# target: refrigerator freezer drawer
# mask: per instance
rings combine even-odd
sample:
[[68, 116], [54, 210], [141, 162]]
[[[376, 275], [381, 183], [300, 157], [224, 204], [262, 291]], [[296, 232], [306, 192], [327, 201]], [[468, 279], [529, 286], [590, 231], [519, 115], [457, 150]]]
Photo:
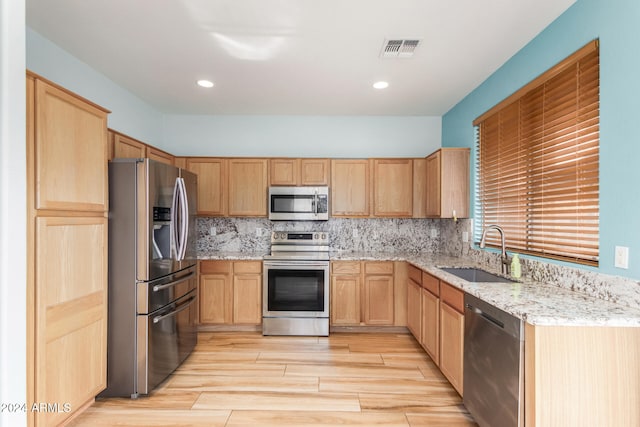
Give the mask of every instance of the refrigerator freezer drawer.
[[137, 315], [137, 356], [137, 386], [134, 394], [147, 394], [165, 379], [189, 356], [197, 342], [197, 330], [196, 326], [197, 304], [196, 291], [194, 290], [169, 306], [147, 315]]
[[137, 314], [145, 314], [153, 312], [182, 297], [196, 288], [197, 279], [195, 266], [189, 268], [175, 273], [166, 277], [149, 282], [137, 282]]

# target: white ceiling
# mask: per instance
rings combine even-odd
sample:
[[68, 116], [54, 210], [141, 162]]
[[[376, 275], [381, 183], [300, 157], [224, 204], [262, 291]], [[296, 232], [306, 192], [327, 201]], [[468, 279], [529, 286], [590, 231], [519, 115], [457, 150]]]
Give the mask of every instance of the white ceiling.
[[[442, 115], [476, 87], [572, 4], [575, 0], [57, 0], [26, 0], [27, 25], [162, 112], [172, 114], [417, 115]], [[380, 59], [379, 54], [385, 38], [420, 38], [422, 42], [411, 59]], [[214, 89], [202, 89], [194, 83], [201, 77], [215, 81]], [[371, 85], [378, 80], [388, 80], [389, 88], [375, 91]]]

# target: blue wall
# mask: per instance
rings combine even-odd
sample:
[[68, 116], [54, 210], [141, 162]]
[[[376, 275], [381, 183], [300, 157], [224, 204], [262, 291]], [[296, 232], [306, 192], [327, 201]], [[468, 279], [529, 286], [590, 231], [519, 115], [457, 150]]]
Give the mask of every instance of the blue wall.
[[162, 115], [143, 101], [72, 55], [36, 32], [26, 27], [26, 64], [28, 69], [56, 83], [111, 111], [107, 121], [109, 127], [163, 149], [162, 132]]
[[[549, 68], [593, 39], [599, 38], [601, 67], [600, 96], [600, 267], [595, 269], [603, 273], [640, 279], [640, 219], [636, 216], [640, 211], [640, 191], [636, 187], [640, 182], [640, 143], [638, 135], [638, 122], [640, 118], [640, 0], [578, 0], [576, 3], [484, 82], [442, 117], [442, 145], [446, 147], [473, 147], [474, 139], [473, 120], [487, 110]], [[630, 255], [629, 270], [614, 268], [614, 246], [628, 246]]]

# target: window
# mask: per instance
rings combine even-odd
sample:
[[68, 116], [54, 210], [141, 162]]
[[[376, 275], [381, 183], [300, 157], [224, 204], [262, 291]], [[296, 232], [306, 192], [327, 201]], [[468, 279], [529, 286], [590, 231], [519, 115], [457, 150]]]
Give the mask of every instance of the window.
[[[507, 247], [520, 252], [597, 266], [599, 255], [599, 51], [597, 40], [591, 42], [479, 117], [473, 123], [476, 127], [477, 159], [476, 240], [480, 239], [479, 232], [488, 225], [497, 224], [504, 228]], [[499, 247], [499, 233], [488, 233], [486, 244]]]

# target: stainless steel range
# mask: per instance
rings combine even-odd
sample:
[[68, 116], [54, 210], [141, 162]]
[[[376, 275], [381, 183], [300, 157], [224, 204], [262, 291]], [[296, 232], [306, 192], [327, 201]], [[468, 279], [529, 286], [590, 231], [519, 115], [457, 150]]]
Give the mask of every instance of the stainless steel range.
[[319, 232], [273, 232], [271, 236], [271, 254], [264, 257], [263, 300], [263, 335], [296, 335], [329, 336], [329, 233]]

